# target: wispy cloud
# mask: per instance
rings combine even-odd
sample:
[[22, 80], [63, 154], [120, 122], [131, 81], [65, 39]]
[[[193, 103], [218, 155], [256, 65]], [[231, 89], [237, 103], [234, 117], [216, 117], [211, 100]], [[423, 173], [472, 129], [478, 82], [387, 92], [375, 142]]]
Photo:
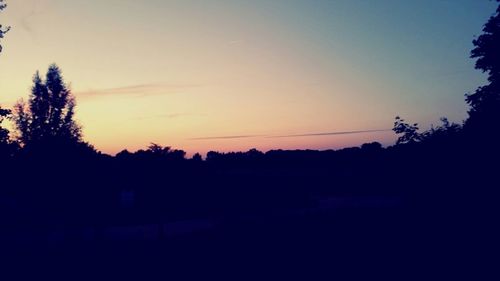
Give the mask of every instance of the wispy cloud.
[[230, 45], [237, 45], [242, 44], [246, 41], [239, 39], [241, 40], [232, 40], [228, 42]]
[[231, 139], [241, 139], [250, 138], [263, 137], [263, 135], [237, 135], [235, 136], [219, 136], [207, 137], [191, 138], [188, 140], [214, 140]]
[[32, 19], [36, 14], [36, 10], [34, 9], [28, 14], [20, 19], [20, 26], [26, 31], [31, 34], [33, 34], [33, 29], [31, 21], [31, 17]]
[[153, 83], [148, 84], [142, 84], [102, 89], [91, 89], [91, 90], [75, 92], [75, 95], [81, 98], [89, 98], [111, 96], [126, 96], [143, 97], [155, 95], [160, 95], [177, 93], [187, 89], [192, 88], [200, 87], [200, 84], [175, 84]]
[[318, 137], [323, 136], [344, 135], [357, 134], [370, 133], [381, 132], [392, 131], [389, 129], [378, 129], [376, 130], [368, 130], [350, 131], [332, 132], [310, 133], [297, 134], [283, 135], [246, 135], [224, 136], [202, 137], [188, 139], [191, 140], [209, 140], [230, 139], [256, 138], [260, 137], [265, 138], [283, 138], [306, 137]]
[[170, 114], [159, 114], [152, 117], [155, 118], [163, 118], [172, 119], [180, 117], [193, 115], [194, 114], [182, 113], [174, 113]]
[[138, 120], [157, 119], [172, 119], [184, 117], [193, 116], [206, 116], [206, 114], [196, 113], [168, 113], [166, 114], [159, 114], [150, 116], [138, 117], [133, 119]]
[[35, 28], [36, 24], [34, 22], [36, 19], [36, 17], [49, 11], [52, 9], [54, 4], [52, 0], [27, 0], [22, 3], [24, 8], [20, 10], [22, 14], [19, 17], [19, 26], [27, 32], [32, 35], [36, 35], [35, 32]]
[[314, 137], [323, 136], [342, 135], [359, 134], [368, 133], [381, 132], [392, 131], [389, 129], [378, 129], [374, 130], [367, 130], [351, 131], [331, 132], [310, 133], [296, 134], [285, 135], [273, 136], [268, 136], [268, 138], [283, 138], [304, 137]]

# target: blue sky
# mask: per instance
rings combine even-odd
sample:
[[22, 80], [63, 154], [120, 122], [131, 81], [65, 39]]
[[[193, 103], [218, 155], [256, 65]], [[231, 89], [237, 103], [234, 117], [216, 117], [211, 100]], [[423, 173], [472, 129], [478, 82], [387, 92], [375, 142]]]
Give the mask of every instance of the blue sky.
[[[7, 106], [28, 95], [33, 73], [38, 70], [44, 71], [51, 62], [58, 63], [79, 102], [77, 116], [84, 128], [85, 138], [102, 150], [113, 153], [123, 148], [135, 149], [146, 146], [150, 141], [185, 149], [191, 152], [212, 150], [243, 150], [255, 147], [264, 150], [275, 148], [335, 148], [360, 144], [372, 140], [390, 144], [395, 140], [392, 132], [378, 132], [350, 135], [321, 135], [323, 133], [374, 130], [391, 128], [394, 116], [399, 115], [427, 127], [444, 115], [457, 122], [467, 117], [464, 95], [484, 83], [485, 76], [473, 69], [474, 62], [468, 58], [474, 36], [480, 35], [482, 26], [494, 11], [496, 3], [485, 0], [379, 0], [375, 1], [331, 0], [219, 0], [140, 1], [124, 0], [10, 0], [8, 9], [0, 15], [0, 23], [12, 25], [13, 29], [4, 40], [4, 51], [0, 57], [0, 103]], [[315, 137], [269, 138], [264, 136], [300, 135], [319, 134]], [[257, 136], [241, 139], [217, 139], [217, 136]]]

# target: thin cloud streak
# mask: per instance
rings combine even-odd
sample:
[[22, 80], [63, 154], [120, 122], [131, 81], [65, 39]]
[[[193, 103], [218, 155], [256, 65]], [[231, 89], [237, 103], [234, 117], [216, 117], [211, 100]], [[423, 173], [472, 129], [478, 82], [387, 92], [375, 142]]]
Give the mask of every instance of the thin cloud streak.
[[241, 139], [248, 138], [265, 137], [262, 135], [241, 135], [237, 136], [221, 136], [211, 137], [207, 137], [191, 138], [187, 140], [198, 140], [196, 141], [203, 140], [213, 140], [232, 139]]
[[283, 138], [304, 137], [308, 137], [323, 136], [340, 135], [361, 134], [365, 133], [384, 132], [391, 131], [391, 129], [379, 129], [375, 130], [366, 130], [354, 131], [334, 132], [314, 133], [296, 134], [290, 135], [272, 136], [267, 137], [269, 138]]
[[89, 98], [121, 95], [128, 96], [144, 97], [148, 96], [170, 94], [177, 93], [182, 90], [193, 88], [201, 87], [201, 84], [168, 84], [152, 83], [150, 84], [146, 84], [132, 85], [121, 87], [102, 89], [84, 91], [76, 92], [75, 95], [81, 98]]
[[27, 3], [23, 3], [24, 7], [28, 8], [30, 10], [25, 13], [19, 16], [18, 23], [19, 21], [19, 26], [29, 34], [34, 37], [36, 34], [36, 23], [34, 22], [38, 16], [45, 14], [49, 10], [53, 9], [54, 4], [52, 0], [32, 0], [30, 1], [24, 1]]
[[156, 119], [172, 119], [184, 117], [195, 116], [201, 117], [203, 116], [207, 116], [206, 114], [186, 113], [172, 113], [168, 114], [159, 114], [151, 116], [139, 117], [131, 119], [133, 120], [137, 120]]
[[355, 131], [335, 132], [313, 133], [298, 134], [290, 135], [271, 136], [267, 135], [250, 135], [228, 136], [202, 137], [196, 138], [191, 138], [187, 140], [213, 140], [232, 139], [255, 138], [259, 137], [268, 138], [283, 138], [306, 137], [317, 137], [322, 136], [343, 135], [358, 134], [369, 133], [382, 132], [393, 131], [390, 129], [378, 129], [376, 130], [365, 130]]

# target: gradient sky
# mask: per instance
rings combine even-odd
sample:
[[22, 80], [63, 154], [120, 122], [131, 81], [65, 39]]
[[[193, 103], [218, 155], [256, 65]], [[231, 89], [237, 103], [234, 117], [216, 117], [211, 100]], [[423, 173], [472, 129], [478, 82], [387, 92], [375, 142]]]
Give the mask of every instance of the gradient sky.
[[458, 122], [466, 118], [465, 94], [485, 82], [485, 76], [473, 69], [474, 62], [468, 58], [474, 36], [480, 35], [482, 26], [495, 10], [495, 2], [484, 0], [247, 0], [8, 0], [9, 7], [0, 16], [0, 22], [13, 28], [3, 41], [4, 50], [0, 57], [0, 104], [8, 107], [21, 97], [27, 98], [35, 70], [44, 72], [52, 61], [59, 65], [78, 102], [77, 118], [83, 126], [85, 139], [104, 152], [115, 153], [125, 148], [136, 150], [153, 142], [195, 152], [282, 148], [287, 149], [305, 148], [324, 149], [358, 145], [368, 141], [379, 141], [386, 145], [394, 143], [393, 132], [370, 132], [354, 134], [324, 135], [329, 132], [350, 132], [391, 128], [397, 114], [426, 128], [443, 116]]

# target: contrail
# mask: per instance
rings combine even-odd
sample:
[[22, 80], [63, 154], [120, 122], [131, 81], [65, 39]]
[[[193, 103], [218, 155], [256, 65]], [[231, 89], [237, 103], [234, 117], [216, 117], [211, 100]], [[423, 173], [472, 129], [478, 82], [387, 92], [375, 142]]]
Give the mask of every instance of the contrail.
[[377, 129], [375, 130], [366, 130], [354, 131], [334, 132], [328, 132], [316, 133], [296, 134], [290, 135], [272, 136], [267, 137], [269, 138], [283, 138], [304, 137], [324, 136], [335, 135], [341, 135], [358, 134], [376, 132], [380, 132], [391, 131], [391, 129]]
[[261, 137], [265, 137], [262, 135], [240, 135], [236, 136], [223, 136], [207, 137], [191, 138], [188, 140], [209, 140], [226, 139], [237, 139], [250, 138]]
[[311, 133], [298, 134], [286, 135], [271, 136], [267, 135], [247, 135], [225, 136], [206, 137], [192, 138], [188, 140], [207, 140], [228, 139], [232, 139], [255, 138], [259, 137], [268, 138], [282, 138], [305, 137], [325, 136], [334, 135], [342, 135], [357, 134], [377, 132], [382, 132], [391, 131], [391, 129], [377, 129], [375, 130], [367, 130], [353, 131], [333, 132]]

